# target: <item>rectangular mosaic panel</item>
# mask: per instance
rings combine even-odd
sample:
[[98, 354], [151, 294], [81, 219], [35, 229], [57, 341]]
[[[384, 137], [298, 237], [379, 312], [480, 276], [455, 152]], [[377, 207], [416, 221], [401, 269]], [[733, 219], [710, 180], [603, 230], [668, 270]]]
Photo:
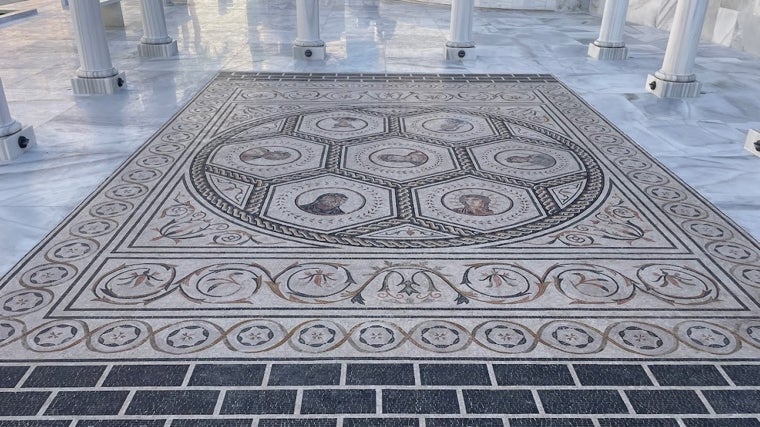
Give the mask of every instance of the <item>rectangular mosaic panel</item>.
[[309, 358], [483, 357], [612, 358], [756, 357], [760, 345], [758, 244], [551, 75], [332, 75], [221, 73], [1, 281], [0, 303], [0, 355], [7, 360], [56, 357], [78, 359], [266, 356]]

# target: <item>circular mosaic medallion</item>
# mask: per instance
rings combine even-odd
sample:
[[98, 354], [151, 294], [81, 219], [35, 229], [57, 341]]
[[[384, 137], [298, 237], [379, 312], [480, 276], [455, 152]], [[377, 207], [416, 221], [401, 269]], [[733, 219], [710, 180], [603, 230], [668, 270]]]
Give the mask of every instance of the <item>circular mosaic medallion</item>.
[[474, 340], [479, 344], [494, 351], [513, 354], [530, 352], [536, 346], [537, 342], [535, 335], [527, 328], [521, 325], [510, 322], [502, 321], [490, 321], [477, 326], [473, 332]]
[[350, 337], [350, 342], [354, 347], [363, 352], [376, 353], [388, 351], [397, 347], [405, 340], [405, 336], [402, 330], [397, 326], [391, 323], [380, 321], [362, 323], [354, 328]]
[[14, 341], [21, 337], [24, 333], [26, 328], [23, 322], [11, 319], [0, 319], [0, 347], [1, 347]]
[[22, 276], [20, 280], [23, 286], [35, 288], [55, 286], [73, 279], [77, 271], [74, 267], [64, 264], [43, 264], [26, 271]]
[[57, 320], [45, 324], [30, 332], [26, 337], [26, 344], [32, 351], [41, 352], [49, 352], [63, 350], [78, 344], [87, 334], [87, 327], [83, 322], [75, 320], [57, 321]]
[[671, 334], [667, 331], [659, 327], [645, 323], [639, 322], [621, 322], [611, 326], [606, 333], [609, 340], [618, 346], [624, 349], [632, 352], [649, 356], [662, 356], [673, 352], [678, 346], [678, 340]]
[[52, 301], [53, 297], [52, 293], [44, 289], [26, 289], [15, 291], [4, 295], [0, 297], [0, 316], [4, 316], [13, 317], [33, 312], [45, 307]]
[[175, 354], [186, 354], [201, 351], [214, 345], [222, 336], [223, 331], [219, 327], [212, 323], [201, 320], [189, 320], [168, 326], [156, 332], [154, 338], [154, 343], [158, 350], [168, 353]]
[[735, 352], [740, 347], [740, 342], [732, 332], [720, 326], [710, 323], [698, 321], [686, 321], [676, 326], [676, 332], [681, 341], [694, 348], [710, 353], [721, 355], [727, 355]]
[[226, 336], [226, 340], [228, 347], [241, 352], [251, 353], [265, 351], [281, 344], [288, 332], [279, 324], [272, 321], [259, 319], [259, 320], [246, 321], [232, 328]]
[[599, 352], [605, 347], [605, 339], [598, 331], [591, 327], [580, 323], [568, 321], [554, 321], [543, 326], [539, 332], [540, 339], [546, 344], [554, 348], [565, 352], [577, 354], [587, 354]]
[[88, 340], [88, 346], [95, 351], [103, 353], [111, 353], [124, 351], [133, 349], [138, 347], [147, 341], [151, 334], [151, 330], [150, 325], [142, 321], [130, 320], [120, 321], [107, 324], [93, 331]]
[[335, 323], [327, 320], [309, 321], [295, 330], [289, 341], [291, 346], [300, 351], [311, 353], [318, 353], [328, 351], [338, 347], [344, 342], [345, 337], [345, 333], [341, 327]]
[[446, 353], [459, 351], [469, 346], [471, 339], [469, 332], [461, 326], [451, 322], [434, 320], [422, 323], [413, 329], [410, 334], [410, 338], [415, 344], [424, 349], [429, 351], [441, 353]]
[[[431, 247], [456, 246], [510, 240], [542, 232], [584, 214], [604, 192], [605, 180], [600, 166], [589, 152], [571, 140], [534, 125], [538, 140], [525, 135], [517, 139], [504, 130], [512, 119], [495, 114], [437, 108], [410, 114], [406, 110], [349, 108], [280, 116], [249, 122], [226, 132], [207, 143], [192, 160], [192, 182], [197, 192], [223, 215], [233, 217], [268, 232], [321, 243], [371, 247]], [[271, 132], [257, 134], [251, 130], [276, 123]], [[572, 189], [556, 187], [571, 179]]]

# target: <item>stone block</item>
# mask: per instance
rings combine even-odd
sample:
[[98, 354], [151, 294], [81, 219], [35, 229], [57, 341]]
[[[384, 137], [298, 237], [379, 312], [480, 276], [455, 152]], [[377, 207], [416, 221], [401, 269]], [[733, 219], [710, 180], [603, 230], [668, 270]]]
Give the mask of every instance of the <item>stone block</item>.
[[113, 94], [118, 92], [126, 86], [126, 78], [123, 72], [114, 76], [103, 78], [85, 78], [77, 77], [71, 80], [74, 94], [79, 95], [98, 95]]
[[445, 46], [445, 60], [450, 61], [460, 61], [467, 62], [476, 60], [476, 52], [474, 47], [453, 47]]
[[294, 46], [294, 58], [304, 60], [324, 60], [326, 55], [325, 46]]
[[10, 161], [17, 158], [26, 151], [30, 150], [34, 146], [36, 145], [36, 138], [32, 126], [26, 126], [19, 131], [9, 135], [0, 138], [0, 163]]
[[588, 49], [588, 56], [600, 60], [622, 60], [627, 59], [628, 55], [628, 47], [601, 47], [591, 42]]
[[684, 98], [695, 97], [699, 95], [701, 90], [701, 83], [697, 81], [689, 82], [679, 82], [664, 80], [650, 74], [647, 78], [646, 89], [649, 92], [661, 98]]

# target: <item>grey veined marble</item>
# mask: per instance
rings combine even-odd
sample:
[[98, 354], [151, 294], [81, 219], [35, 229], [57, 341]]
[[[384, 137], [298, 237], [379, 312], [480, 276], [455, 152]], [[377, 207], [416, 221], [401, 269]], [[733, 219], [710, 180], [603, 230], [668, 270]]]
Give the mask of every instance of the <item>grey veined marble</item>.
[[[760, 58], [716, 44], [703, 43], [698, 53], [696, 73], [704, 85], [701, 97], [687, 100], [664, 100], [645, 94], [645, 77], [660, 67], [668, 33], [645, 25], [628, 25], [625, 38], [631, 54], [627, 61], [609, 63], [586, 58], [587, 44], [598, 36], [599, 18], [579, 13], [476, 9], [474, 31], [478, 60], [464, 64], [443, 62], [441, 53], [448, 31], [450, 11], [447, 6], [398, 1], [325, 1], [321, 3], [321, 36], [326, 43], [327, 59], [321, 62], [296, 61], [292, 57], [292, 43], [296, 36], [294, 3], [290, 1], [194, 1], [165, 7], [169, 34], [178, 42], [179, 56], [174, 59], [141, 59], [136, 52], [142, 32], [138, 3], [123, 2], [125, 28], [106, 31], [114, 64], [129, 78], [129, 88], [115, 96], [75, 97], [69, 83], [79, 65], [68, 11], [61, 9], [59, 2], [28, 0], [29, 6], [38, 8], [39, 15], [0, 25], [4, 51], [0, 72], [14, 118], [26, 125], [34, 125], [39, 146], [12, 163], [0, 167], [0, 271], [5, 272], [95, 190], [133, 152], [221, 70], [289, 72], [552, 73], [686, 182], [756, 237], [760, 239], [760, 160], [742, 149], [748, 128], [760, 128]], [[743, 26], [744, 42], [760, 39]], [[740, 19], [757, 15], [757, 7], [741, 13]]]

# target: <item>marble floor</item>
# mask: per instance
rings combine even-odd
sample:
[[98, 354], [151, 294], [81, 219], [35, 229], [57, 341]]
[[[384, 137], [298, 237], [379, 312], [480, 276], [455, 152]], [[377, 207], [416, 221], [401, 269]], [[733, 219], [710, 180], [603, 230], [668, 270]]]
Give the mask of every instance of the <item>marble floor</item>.
[[[140, 59], [136, 45], [142, 33], [136, 3], [124, 2], [125, 29], [107, 31], [114, 64], [127, 75], [127, 90], [114, 96], [73, 97], [69, 81], [78, 65], [68, 12], [55, 2], [28, 0], [22, 3], [39, 9], [39, 15], [0, 25], [4, 51], [0, 72], [14, 118], [35, 128], [39, 145], [16, 161], [0, 167], [0, 272], [7, 271], [83, 202], [105, 180], [124, 164], [135, 150], [156, 134], [158, 140], [171, 130], [161, 128], [221, 71], [284, 73], [355, 73], [530, 74], [550, 81], [555, 76], [755, 238], [759, 238], [760, 160], [742, 149], [747, 128], [760, 128], [760, 58], [708, 43], [700, 46], [697, 73], [704, 85], [701, 97], [685, 100], [661, 100], [647, 94], [643, 88], [646, 75], [659, 67], [668, 35], [658, 30], [636, 26], [626, 28], [631, 58], [622, 62], [599, 62], [586, 58], [586, 47], [598, 31], [599, 19], [585, 14], [478, 10], [474, 22], [479, 59], [467, 64], [447, 64], [441, 60], [449, 13], [446, 7], [398, 1], [321, 1], [322, 37], [327, 43], [328, 59], [323, 62], [294, 61], [291, 55], [295, 16], [292, 1], [196, 1], [167, 7], [168, 32], [178, 40], [180, 56], [173, 59]], [[63, 324], [41, 324], [33, 339], [12, 344], [43, 355], [34, 360], [17, 359], [0, 363], [0, 426], [203, 425], [289, 426], [306, 425], [363, 426], [565, 425], [570, 426], [759, 426], [760, 366], [756, 357], [756, 325], [745, 329], [744, 343], [731, 342], [736, 355], [702, 360], [694, 345], [682, 345], [672, 358], [617, 357], [613, 346], [588, 358], [566, 356], [550, 351], [538, 359], [474, 354], [466, 358], [428, 356], [414, 347], [397, 358], [366, 360], [347, 352], [304, 358], [293, 353], [230, 355], [221, 353], [235, 348], [234, 332], [252, 331], [253, 326], [233, 321], [234, 313], [225, 311], [228, 330], [213, 338], [220, 354], [185, 355], [169, 349], [170, 357], [138, 350], [108, 356], [130, 325], [119, 321], [89, 327], [93, 336], [112, 335], [114, 342], [77, 338], [81, 352], [62, 362], [45, 352], [52, 347], [68, 350], [65, 336], [56, 343], [35, 339]], [[82, 298], [66, 289], [53, 289], [74, 305], [54, 309], [93, 310], [119, 295], [96, 289], [97, 299]], [[143, 288], [166, 278], [130, 271], [122, 278], [115, 263], [101, 278], [103, 283], [127, 278]], [[718, 298], [714, 317], [750, 317], [741, 298]], [[199, 325], [183, 323], [175, 330], [163, 324], [150, 342], [172, 341], [180, 332], [192, 338]], [[643, 306], [663, 314], [664, 323], [701, 315], [676, 313], [666, 300]], [[293, 205], [316, 215], [333, 215], [315, 202]], [[148, 296], [139, 319], [135, 324], [152, 323]], [[147, 230], [134, 239], [135, 247], [155, 241]], [[341, 266], [334, 273], [316, 269], [309, 280], [338, 275]], [[0, 337], [16, 336], [4, 317]], [[536, 329], [544, 342], [557, 337], [543, 327]], [[41, 251], [37, 261], [48, 262], [58, 251]], [[305, 321], [291, 330], [326, 329]], [[10, 311], [25, 302], [6, 300], [1, 310]], [[681, 273], [697, 268], [698, 252]], [[581, 332], [575, 322], [566, 322], [562, 330]], [[594, 342], [613, 341], [611, 328]], [[21, 286], [34, 275], [24, 275], [9, 286]], [[85, 348], [102, 350], [103, 356], [91, 357]], [[182, 206], [166, 206], [165, 212], [182, 212]], [[261, 147], [253, 147], [249, 157], [261, 154]], [[622, 338], [634, 328], [616, 331]], [[704, 351], [717, 348], [705, 340]], [[711, 331], [703, 323], [694, 330]], [[40, 288], [39, 295], [54, 293]]]
[[644, 92], [645, 76], [659, 68], [667, 39], [667, 32], [641, 26], [630, 26], [625, 30], [631, 58], [623, 62], [599, 62], [586, 57], [586, 45], [597, 36], [600, 19], [589, 15], [477, 9], [474, 30], [479, 59], [468, 64], [447, 64], [440, 59], [450, 17], [447, 7], [400, 1], [321, 1], [322, 38], [327, 42], [328, 59], [323, 62], [293, 61], [290, 45], [295, 35], [293, 1], [190, 1], [188, 5], [166, 7], [169, 34], [178, 40], [180, 53], [177, 59], [139, 59], [136, 45], [142, 33], [138, 6], [124, 3], [125, 28], [108, 30], [109, 45], [116, 68], [127, 73], [128, 90], [111, 97], [74, 97], [69, 81], [78, 65], [69, 14], [58, 2], [29, 0], [19, 3], [39, 9], [36, 16], [0, 25], [3, 54], [0, 71], [13, 116], [23, 124], [34, 126], [40, 145], [13, 163], [0, 168], [0, 271], [6, 272], [88, 194], [220, 70], [320, 72], [553, 73], [621, 129], [754, 236], [760, 239], [760, 185], [760, 160], [742, 149], [747, 129], [760, 127], [760, 58], [713, 44], [700, 45], [696, 74], [704, 85], [701, 97], [685, 100], [660, 100]]

